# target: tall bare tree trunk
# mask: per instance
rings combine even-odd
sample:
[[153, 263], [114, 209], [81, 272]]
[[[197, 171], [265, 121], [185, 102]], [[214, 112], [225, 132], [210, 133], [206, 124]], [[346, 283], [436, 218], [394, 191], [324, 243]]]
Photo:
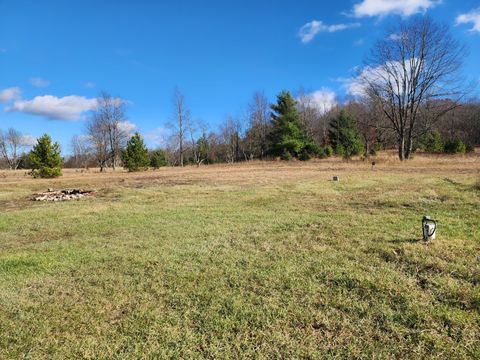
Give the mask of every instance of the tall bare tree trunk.
[[180, 166], [183, 167], [184, 165], [183, 143], [183, 113], [181, 109], [179, 109], [179, 138]]
[[185, 106], [185, 100], [183, 95], [177, 87], [174, 92], [173, 100], [174, 106], [174, 114], [175, 120], [178, 124], [178, 128], [176, 136], [178, 136], [179, 158], [179, 162], [180, 166], [184, 167], [184, 144], [185, 126], [189, 125], [190, 117], [190, 113], [189, 109]]

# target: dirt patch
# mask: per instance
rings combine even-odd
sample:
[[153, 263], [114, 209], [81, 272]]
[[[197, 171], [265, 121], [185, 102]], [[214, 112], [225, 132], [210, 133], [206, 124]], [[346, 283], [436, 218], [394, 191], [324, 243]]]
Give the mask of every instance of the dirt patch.
[[69, 189], [59, 190], [49, 189], [47, 192], [37, 193], [32, 196], [31, 200], [36, 201], [53, 201], [55, 202], [60, 201], [64, 201], [77, 200], [83, 198], [87, 196], [92, 196], [95, 192], [95, 190], [75, 189]]

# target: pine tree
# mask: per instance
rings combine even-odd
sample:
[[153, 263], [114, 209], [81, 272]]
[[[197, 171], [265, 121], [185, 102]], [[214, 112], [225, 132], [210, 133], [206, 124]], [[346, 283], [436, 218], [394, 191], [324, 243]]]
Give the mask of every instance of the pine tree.
[[150, 166], [156, 169], [167, 165], [167, 158], [166, 154], [164, 150], [155, 150], [157, 151], [153, 151], [150, 155]]
[[299, 119], [299, 115], [296, 106], [296, 101], [289, 92], [283, 91], [277, 97], [277, 103], [271, 106], [273, 111], [272, 115], [272, 130], [270, 134], [270, 138], [271, 146], [270, 153], [275, 156], [280, 156], [287, 161], [293, 157], [298, 157], [303, 160], [307, 160], [313, 154], [318, 153], [318, 147], [312, 139], [307, 138], [302, 130]]
[[363, 151], [363, 143], [357, 128], [353, 117], [349, 113], [344, 110], [341, 110], [337, 117], [333, 118], [330, 122], [329, 138], [336, 154], [341, 155], [345, 158], [350, 158], [351, 156], [361, 154]]
[[130, 139], [127, 143], [127, 147], [122, 154], [122, 159], [124, 163], [124, 167], [130, 172], [135, 171], [146, 170], [150, 163], [148, 155], [148, 150], [145, 145], [142, 138], [137, 131]]
[[441, 134], [437, 131], [432, 131], [434, 132], [428, 132], [420, 138], [420, 148], [427, 152], [438, 153], [440, 153], [444, 151], [444, 141]]
[[51, 136], [45, 134], [37, 140], [37, 143], [30, 152], [29, 157], [32, 170], [31, 175], [36, 178], [52, 178], [60, 176], [63, 165], [63, 159], [60, 154], [60, 145], [56, 142], [52, 144]]

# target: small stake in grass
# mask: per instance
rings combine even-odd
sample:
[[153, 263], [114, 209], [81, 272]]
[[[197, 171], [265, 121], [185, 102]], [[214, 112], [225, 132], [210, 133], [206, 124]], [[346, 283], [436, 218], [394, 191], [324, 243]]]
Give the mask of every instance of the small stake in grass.
[[423, 239], [425, 241], [434, 240], [436, 235], [436, 230], [437, 224], [435, 220], [429, 216], [425, 215], [422, 219], [422, 223]]
[[333, 176], [332, 181], [337, 182], [341, 181], [340, 180], [339, 176]]

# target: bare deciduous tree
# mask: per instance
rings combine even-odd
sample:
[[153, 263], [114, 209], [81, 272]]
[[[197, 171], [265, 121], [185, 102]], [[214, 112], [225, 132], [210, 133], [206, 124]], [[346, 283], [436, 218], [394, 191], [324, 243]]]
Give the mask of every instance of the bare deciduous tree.
[[[359, 78], [365, 94], [381, 104], [382, 109], [397, 137], [399, 159], [410, 159], [414, 138], [419, 135], [416, 131], [416, 125], [419, 113], [422, 109], [429, 112], [430, 126], [443, 115], [455, 107], [465, 93], [459, 79], [459, 72], [465, 52], [465, 48], [452, 38], [447, 27], [434, 23], [429, 17], [417, 17], [412, 20], [400, 24], [398, 29], [392, 31], [375, 45]], [[451, 104], [445, 107], [436, 100], [450, 98]]]
[[237, 119], [229, 115], [221, 126], [221, 138], [223, 143], [225, 147], [224, 158], [227, 163], [233, 163], [239, 159], [240, 155], [241, 126], [241, 122]]
[[86, 138], [78, 135], [74, 135], [71, 140], [71, 148], [73, 155], [72, 154], [73, 165], [75, 168], [84, 167], [88, 167], [88, 162], [90, 155], [90, 151], [88, 142]]
[[385, 117], [379, 103], [374, 101], [372, 98], [362, 98], [361, 101], [351, 101], [345, 105], [345, 109], [355, 117], [356, 124], [357, 128], [363, 139], [364, 149], [364, 158], [365, 160], [369, 159], [373, 147], [376, 141], [383, 138], [384, 133], [388, 127], [385, 121]]
[[316, 130], [319, 119], [321, 115], [319, 110], [313, 102], [312, 96], [304, 91], [303, 89], [300, 89], [296, 98], [297, 102], [297, 109], [299, 113], [300, 122], [306, 135], [312, 138], [316, 138]]
[[174, 92], [173, 100], [174, 106], [174, 116], [176, 125], [174, 125], [175, 131], [175, 136], [177, 137], [179, 157], [179, 165], [183, 167], [184, 165], [184, 154], [185, 150], [184, 148], [185, 132], [187, 125], [190, 120], [190, 112], [185, 103], [185, 99], [183, 95], [177, 87]]
[[100, 118], [94, 115], [88, 121], [86, 126], [86, 130], [89, 140], [91, 146], [94, 154], [95, 159], [102, 173], [108, 165], [109, 156], [108, 145], [108, 132], [107, 128]]
[[127, 121], [125, 113], [125, 103], [122, 99], [116, 98], [112, 98], [107, 92], [102, 92], [97, 100], [97, 106], [87, 124], [87, 133], [94, 149], [96, 158], [102, 172], [110, 163], [114, 171], [120, 158], [121, 152], [124, 147], [129, 135], [123, 126]]
[[327, 143], [330, 113], [337, 105], [334, 97], [331, 98], [329, 92], [322, 94], [322, 92], [307, 93], [304, 89], [300, 89], [296, 97], [297, 103], [297, 109], [299, 113], [300, 120], [303, 130], [307, 136], [315, 140], [318, 145], [324, 145]]
[[263, 160], [268, 150], [268, 134], [270, 130], [270, 115], [269, 113], [270, 109], [268, 100], [263, 92], [256, 92], [253, 97], [252, 101], [248, 106], [248, 114], [250, 126], [247, 136], [252, 155], [254, 156], [258, 156]]
[[13, 128], [9, 128], [6, 133], [0, 132], [0, 154], [5, 160], [10, 168], [11, 169], [16, 170], [18, 167], [20, 162], [21, 156], [24, 150], [28, 145], [25, 140], [25, 137], [18, 131]]
[[[208, 150], [208, 143], [206, 135], [207, 129], [205, 122], [198, 120], [195, 125], [192, 120], [187, 122], [186, 127], [190, 135], [191, 147], [192, 152], [193, 160], [198, 167], [207, 160]], [[196, 140], [197, 131], [201, 133]]]

